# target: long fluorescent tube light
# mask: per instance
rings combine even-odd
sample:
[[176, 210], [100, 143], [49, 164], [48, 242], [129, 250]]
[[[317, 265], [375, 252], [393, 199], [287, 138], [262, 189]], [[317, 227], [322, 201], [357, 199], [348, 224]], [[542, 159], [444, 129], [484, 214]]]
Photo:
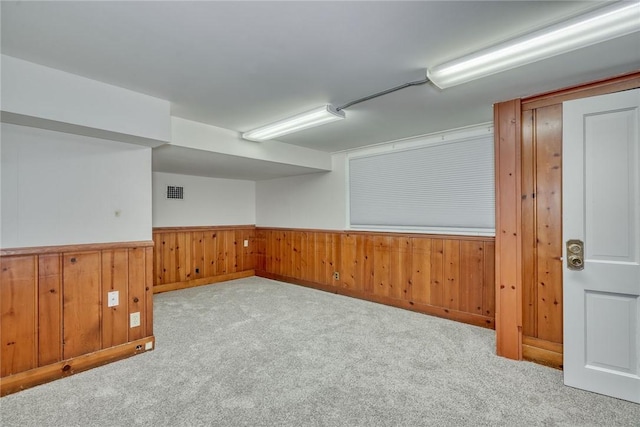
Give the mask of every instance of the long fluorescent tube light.
[[243, 133], [241, 138], [254, 141], [264, 141], [312, 127], [343, 119], [345, 118], [345, 114], [343, 110], [338, 110], [330, 104], [326, 105], [268, 125]]
[[446, 63], [427, 70], [427, 77], [437, 86], [442, 89], [457, 85], [558, 55], [629, 34], [640, 31], [640, 2], [620, 2], [611, 7], [605, 7], [532, 33], [511, 40], [467, 56]]

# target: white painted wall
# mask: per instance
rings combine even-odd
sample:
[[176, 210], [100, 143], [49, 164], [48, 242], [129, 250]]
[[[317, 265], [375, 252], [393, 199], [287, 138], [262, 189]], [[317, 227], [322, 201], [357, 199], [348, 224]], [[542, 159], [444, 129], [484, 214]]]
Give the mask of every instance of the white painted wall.
[[[256, 183], [251, 181], [213, 178], [154, 172], [153, 177], [153, 227], [187, 226], [236, 225], [256, 224]], [[166, 186], [184, 186], [184, 200], [166, 199]]]
[[345, 165], [346, 157], [345, 153], [332, 154], [332, 172], [304, 175], [256, 182], [256, 222], [257, 226], [272, 227], [305, 228], [343, 230], [347, 228], [346, 219], [346, 187]]
[[150, 240], [152, 236], [151, 214], [151, 149], [147, 147], [3, 123], [0, 128], [2, 143], [0, 150], [1, 164], [1, 248], [73, 244]]
[[149, 140], [152, 145], [170, 141], [170, 105], [168, 101], [146, 95], [5, 55], [2, 55], [1, 94], [1, 111], [32, 119], [35, 126], [46, 127], [47, 120], [57, 124], [68, 124], [72, 133], [92, 131], [96, 134], [84, 134], [96, 137], [101, 130], [103, 138], [122, 140], [126, 135], [137, 137], [139, 141]]
[[218, 153], [272, 162], [305, 167], [320, 170], [331, 171], [331, 157], [329, 153], [275, 141], [256, 142], [243, 140], [238, 132], [176, 117], [171, 117], [171, 145], [200, 150], [210, 151]]

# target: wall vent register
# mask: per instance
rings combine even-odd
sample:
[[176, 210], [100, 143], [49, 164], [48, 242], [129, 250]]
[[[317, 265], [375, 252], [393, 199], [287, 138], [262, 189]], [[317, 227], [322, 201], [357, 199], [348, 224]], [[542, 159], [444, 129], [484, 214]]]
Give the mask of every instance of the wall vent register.
[[183, 199], [184, 194], [183, 187], [181, 186], [167, 186], [167, 199]]

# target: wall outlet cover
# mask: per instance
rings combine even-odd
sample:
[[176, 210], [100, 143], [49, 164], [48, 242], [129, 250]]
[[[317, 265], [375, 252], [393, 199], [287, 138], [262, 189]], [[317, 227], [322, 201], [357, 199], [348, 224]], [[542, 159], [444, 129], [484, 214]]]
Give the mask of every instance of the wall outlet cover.
[[244, 240], [243, 245], [245, 246], [243, 247], [248, 247], [249, 245], [249, 240]]
[[135, 313], [130, 313], [130, 328], [139, 327], [141, 322], [140, 313], [141, 312], [133, 312]]
[[114, 307], [119, 305], [119, 291], [110, 291], [109, 293], [108, 291], [107, 306], [110, 307]]

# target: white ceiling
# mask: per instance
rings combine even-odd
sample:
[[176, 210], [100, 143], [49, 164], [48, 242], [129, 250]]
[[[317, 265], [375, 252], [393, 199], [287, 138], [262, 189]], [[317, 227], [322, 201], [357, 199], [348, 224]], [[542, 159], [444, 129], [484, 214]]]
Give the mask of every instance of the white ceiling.
[[[423, 79], [427, 68], [495, 43], [599, 6], [602, 2], [540, 1], [344, 2], [97, 2], [52, 2], [2, 1], [2, 53], [169, 100], [173, 115], [242, 132], [329, 102], [337, 106], [406, 82]], [[493, 103], [640, 69], [640, 32], [625, 37], [442, 91], [429, 84], [410, 88], [348, 108], [345, 120], [283, 137], [280, 141], [329, 152], [334, 152], [402, 138], [491, 121]]]

